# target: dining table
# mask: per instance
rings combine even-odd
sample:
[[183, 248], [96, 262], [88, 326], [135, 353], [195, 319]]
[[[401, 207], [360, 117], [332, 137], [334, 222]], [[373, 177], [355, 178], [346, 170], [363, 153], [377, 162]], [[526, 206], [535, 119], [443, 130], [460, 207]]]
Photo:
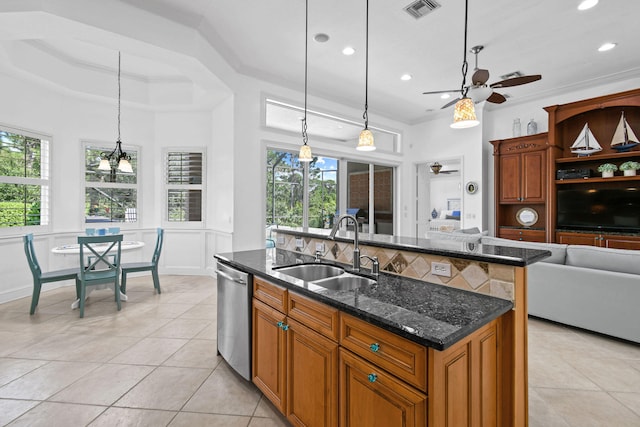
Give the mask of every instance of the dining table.
[[[73, 244], [67, 244], [55, 247], [51, 249], [51, 253], [59, 255], [73, 255], [77, 256], [80, 252], [80, 245], [77, 243]], [[145, 246], [145, 243], [141, 241], [121, 241], [121, 252], [124, 252], [139, 249]], [[96, 286], [93, 286], [87, 289], [86, 299], [94, 289], [104, 289], [111, 288], [107, 285], [100, 285]], [[98, 248], [109, 245], [111, 243], [97, 243], [92, 245], [93, 247]], [[70, 308], [75, 309], [79, 307], [79, 299], [77, 299], [72, 304]], [[127, 301], [128, 299], [127, 295], [121, 292], [120, 293], [120, 297], [121, 301]]]

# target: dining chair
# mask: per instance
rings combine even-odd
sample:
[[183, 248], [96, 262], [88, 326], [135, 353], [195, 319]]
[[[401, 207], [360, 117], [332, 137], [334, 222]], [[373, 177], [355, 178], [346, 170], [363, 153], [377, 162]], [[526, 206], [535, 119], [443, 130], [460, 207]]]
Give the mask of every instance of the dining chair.
[[126, 282], [127, 274], [129, 273], [145, 271], [151, 271], [153, 279], [154, 287], [159, 295], [161, 291], [158, 272], [158, 263], [163, 245], [164, 235], [164, 230], [161, 228], [157, 228], [157, 237], [155, 249], [151, 261], [149, 262], [123, 263], [121, 267], [122, 277], [120, 288], [122, 293], [126, 295]]
[[[106, 235], [102, 236], [79, 236], [77, 239], [80, 249], [79, 255], [80, 271], [76, 279], [76, 289], [79, 300], [80, 318], [84, 317], [84, 310], [86, 295], [86, 288], [90, 286], [100, 285], [113, 283], [114, 287], [115, 300], [119, 312], [121, 309], [119, 286], [121, 250], [121, 244], [123, 239], [123, 235]], [[85, 261], [91, 256], [92, 257], [90, 262]]]
[[43, 284], [46, 283], [75, 279], [80, 272], [80, 268], [74, 268], [64, 269], [46, 272], [43, 272], [40, 266], [35, 253], [33, 242], [33, 234], [30, 233], [24, 236], [23, 235], [24, 249], [33, 278], [33, 291], [30, 314], [33, 315], [38, 304], [41, 290]]

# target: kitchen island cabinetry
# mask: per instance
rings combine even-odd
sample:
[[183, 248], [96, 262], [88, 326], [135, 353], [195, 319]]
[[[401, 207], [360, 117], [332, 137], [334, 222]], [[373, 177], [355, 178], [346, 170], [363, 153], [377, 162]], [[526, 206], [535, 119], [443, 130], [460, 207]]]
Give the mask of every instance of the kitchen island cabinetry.
[[[337, 426], [338, 410], [337, 382], [338, 376], [338, 349], [337, 338], [337, 310], [288, 291], [282, 287], [254, 277], [253, 320], [253, 381], [256, 385], [289, 420], [294, 426]], [[294, 318], [302, 321], [306, 318], [309, 325], [305, 326]], [[328, 337], [306, 326], [311, 326], [325, 333]]]

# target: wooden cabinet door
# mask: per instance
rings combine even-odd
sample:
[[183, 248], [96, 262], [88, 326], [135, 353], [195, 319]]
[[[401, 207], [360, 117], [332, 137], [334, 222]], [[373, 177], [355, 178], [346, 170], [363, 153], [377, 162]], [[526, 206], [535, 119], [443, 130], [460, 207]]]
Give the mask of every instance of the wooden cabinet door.
[[521, 154], [511, 154], [509, 155], [502, 155], [500, 158], [500, 184], [499, 182], [500, 193], [499, 200], [503, 203], [519, 203], [521, 196]]
[[546, 169], [546, 152], [542, 151], [535, 151], [522, 154], [521, 167], [521, 180], [522, 184], [521, 201], [527, 203], [542, 203], [545, 201]]
[[348, 351], [340, 348], [340, 427], [365, 427], [378, 426], [409, 427], [425, 427], [427, 422], [426, 396], [380, 369]]
[[[500, 392], [498, 385], [501, 377], [500, 361], [498, 353], [498, 322], [494, 321], [443, 352], [430, 350], [429, 425], [444, 427], [497, 427], [499, 422]], [[503, 420], [502, 425], [514, 425], [507, 420]]]
[[287, 370], [287, 417], [294, 426], [321, 427], [338, 427], [338, 344], [314, 331], [291, 319], [288, 319], [287, 342], [288, 363]]
[[287, 356], [286, 351], [286, 333], [281, 326], [286, 320], [285, 315], [254, 298], [253, 303], [252, 370], [253, 382], [264, 394], [281, 412], [285, 413], [285, 386]]
[[503, 228], [501, 227], [498, 231], [498, 237], [508, 239], [521, 241], [536, 242], [545, 242], [545, 232], [542, 230], [529, 230], [523, 229]]
[[556, 232], [556, 238], [557, 242], [561, 244], [580, 245], [600, 246], [600, 236], [596, 234], [582, 233]]
[[602, 246], [609, 248], [622, 249], [636, 250], [640, 250], [640, 237], [626, 236], [622, 236], [608, 235], [604, 237], [604, 241], [601, 241]]

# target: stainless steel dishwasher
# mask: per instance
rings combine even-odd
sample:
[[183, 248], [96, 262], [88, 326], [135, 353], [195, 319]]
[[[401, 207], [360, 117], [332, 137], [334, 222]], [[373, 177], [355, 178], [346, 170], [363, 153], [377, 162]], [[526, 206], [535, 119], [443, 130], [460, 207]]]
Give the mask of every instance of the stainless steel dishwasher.
[[217, 342], [218, 352], [234, 370], [247, 380], [251, 381], [251, 304], [252, 292], [251, 275], [235, 269], [222, 263], [217, 262]]

